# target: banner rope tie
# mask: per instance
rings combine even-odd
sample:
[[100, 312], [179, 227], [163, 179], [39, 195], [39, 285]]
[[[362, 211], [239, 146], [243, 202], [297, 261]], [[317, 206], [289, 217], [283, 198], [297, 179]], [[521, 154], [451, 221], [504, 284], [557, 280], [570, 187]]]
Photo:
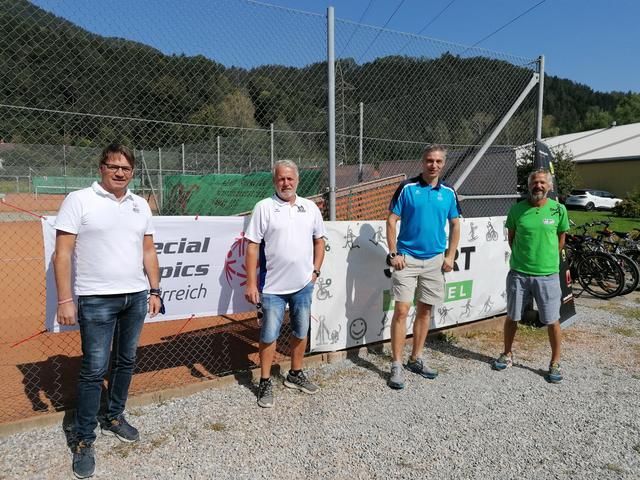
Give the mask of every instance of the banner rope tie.
[[186, 327], [189, 323], [195, 316], [195, 314], [192, 314], [188, 320], [187, 318], [187, 320], [179, 330], [171, 339], [172, 340], [174, 340]]
[[38, 332], [22, 340], [21, 340], [10, 346], [10, 348], [13, 348], [34, 338], [38, 336], [47, 332], [47, 330], [45, 329], [43, 330]]
[[24, 209], [6, 202], [4, 198], [3, 197], [0, 201], [3, 204], [15, 209], [33, 216], [42, 219], [46, 220], [46, 217]]

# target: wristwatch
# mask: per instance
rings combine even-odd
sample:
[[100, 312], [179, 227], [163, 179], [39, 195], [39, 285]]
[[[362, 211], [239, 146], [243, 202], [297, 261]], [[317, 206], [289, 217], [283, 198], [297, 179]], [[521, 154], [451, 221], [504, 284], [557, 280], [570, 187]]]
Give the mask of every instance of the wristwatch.
[[315, 276], [318, 277], [319, 277], [321, 273], [321, 271], [319, 270], [313, 270], [313, 274], [317, 275]]
[[398, 256], [398, 253], [396, 252], [391, 252], [387, 254], [386, 261], [387, 265], [391, 266], [391, 260], [392, 260]]
[[159, 287], [160, 288], [153, 288], [149, 289], [149, 294], [161, 297], [162, 291], [163, 290]]

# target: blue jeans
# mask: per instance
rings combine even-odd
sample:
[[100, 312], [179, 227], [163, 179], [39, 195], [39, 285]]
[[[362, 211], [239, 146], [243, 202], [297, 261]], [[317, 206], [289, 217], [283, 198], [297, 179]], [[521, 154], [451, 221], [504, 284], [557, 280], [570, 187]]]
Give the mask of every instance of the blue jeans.
[[93, 442], [96, 437], [94, 430], [97, 424], [97, 416], [99, 411], [102, 386], [108, 371], [111, 347], [113, 352], [108, 385], [107, 406], [106, 414], [109, 419], [114, 418], [123, 413], [133, 372], [137, 347], [147, 310], [147, 290], [135, 293], [111, 295], [79, 296], [78, 301], [78, 321], [80, 329], [83, 356], [77, 388], [76, 431], [78, 441]]
[[289, 316], [292, 331], [294, 336], [300, 340], [306, 337], [310, 326], [311, 304], [314, 287], [314, 284], [311, 282], [302, 289], [296, 292], [288, 294], [275, 294], [261, 293], [261, 301], [264, 315], [262, 321], [262, 325], [260, 337], [260, 341], [267, 344], [276, 341], [279, 335], [282, 324], [287, 303], [289, 304], [290, 310]]

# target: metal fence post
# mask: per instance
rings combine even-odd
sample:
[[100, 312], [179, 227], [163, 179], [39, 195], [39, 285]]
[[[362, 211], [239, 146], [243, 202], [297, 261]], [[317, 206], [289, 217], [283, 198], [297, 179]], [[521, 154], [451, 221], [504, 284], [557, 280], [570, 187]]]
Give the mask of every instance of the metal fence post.
[[328, 139], [329, 173], [329, 220], [336, 221], [336, 174], [335, 155], [336, 151], [335, 144], [336, 140], [335, 123], [335, 56], [334, 33], [334, 8], [330, 6], [327, 10], [327, 61], [328, 87], [327, 91], [328, 113]]
[[158, 148], [158, 186], [159, 198], [158, 196], [159, 203], [158, 208], [160, 213], [162, 213], [163, 207], [163, 189], [162, 166], [162, 157], [161, 148]]
[[358, 183], [361, 183], [363, 179], [363, 102], [360, 102], [359, 107], [359, 160], [358, 179]]
[[272, 122], [270, 125], [270, 154], [271, 168], [273, 171], [274, 163], [274, 125]]
[[221, 173], [220, 154], [220, 137], [219, 135], [216, 137], [217, 141], [217, 171], [219, 175]]
[[185, 146], [183, 142], [181, 145], [182, 163], [182, 173], [184, 176], [185, 172]]

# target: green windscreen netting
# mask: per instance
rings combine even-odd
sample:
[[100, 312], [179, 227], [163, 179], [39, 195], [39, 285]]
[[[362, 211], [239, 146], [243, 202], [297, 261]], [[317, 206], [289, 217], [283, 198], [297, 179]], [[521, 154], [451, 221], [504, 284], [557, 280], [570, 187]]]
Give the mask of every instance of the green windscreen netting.
[[[162, 215], [202, 215], [223, 216], [234, 215], [252, 210], [255, 204], [260, 200], [273, 194], [274, 190], [271, 172], [257, 172], [248, 174], [211, 174], [198, 176], [182, 175], [173, 175], [163, 176], [163, 198]], [[300, 179], [297, 194], [306, 198], [320, 193], [320, 182], [321, 172], [317, 170], [302, 170], [300, 174]]]

